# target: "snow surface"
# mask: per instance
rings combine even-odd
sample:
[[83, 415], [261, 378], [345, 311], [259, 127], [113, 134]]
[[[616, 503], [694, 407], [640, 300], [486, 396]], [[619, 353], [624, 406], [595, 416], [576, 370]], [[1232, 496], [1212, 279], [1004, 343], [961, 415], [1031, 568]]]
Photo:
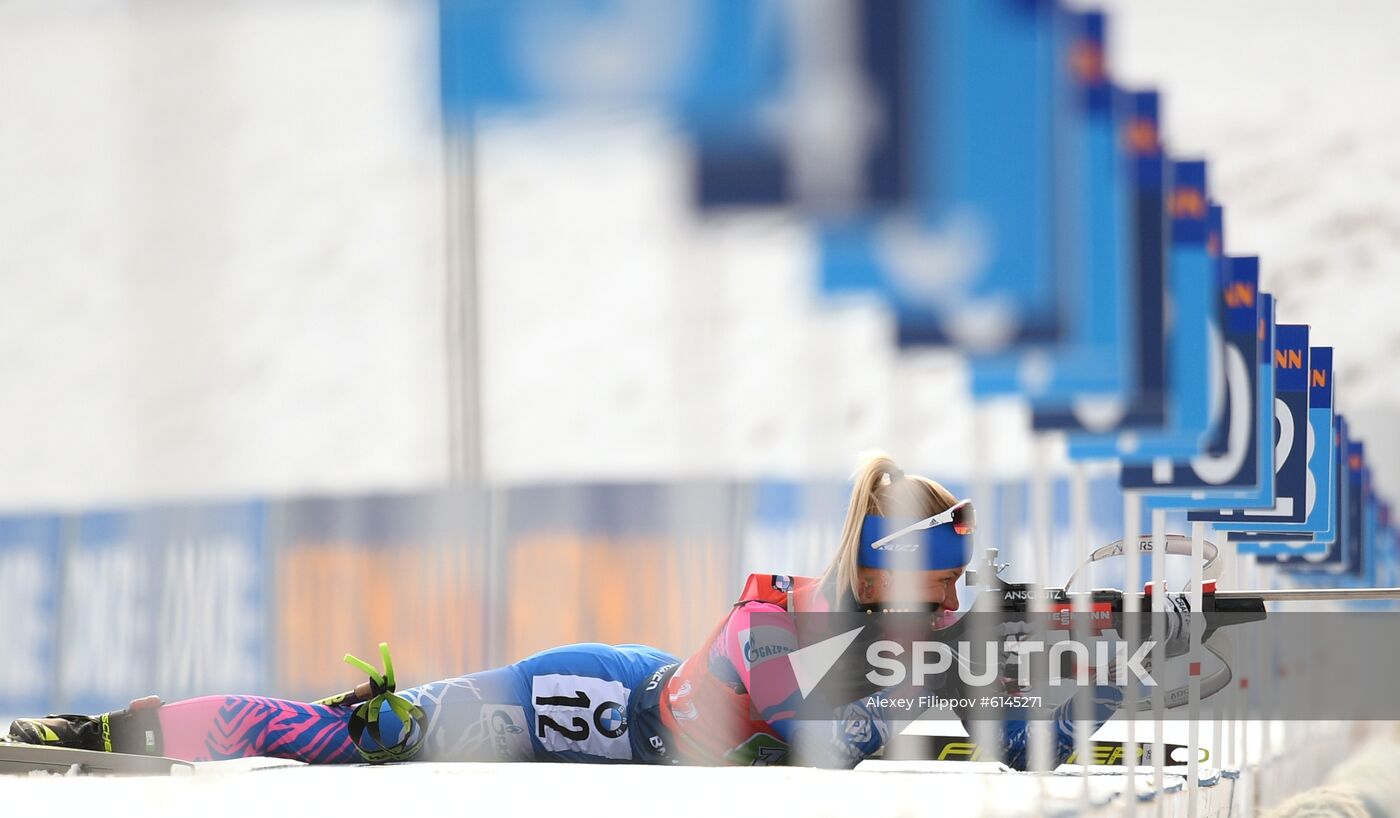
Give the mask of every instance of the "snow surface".
[[[104, 814], [153, 816], [237, 816], [299, 812], [326, 815], [540, 815], [607, 816], [654, 813], [681, 818], [705, 818], [751, 812], [773, 812], [805, 818], [944, 814], [998, 818], [1068, 815], [1081, 809], [1085, 787], [1083, 780], [1066, 775], [1040, 776], [991, 771], [969, 773], [961, 770], [832, 771], [798, 768], [708, 768], [532, 764], [411, 764], [376, 767], [257, 767], [243, 762], [215, 762], [189, 774], [166, 777], [95, 778], [48, 775], [0, 778], [0, 794], [14, 814], [51, 810], [53, 804], [101, 805]], [[1090, 776], [1087, 815], [1123, 813], [1116, 804], [1124, 782], [1120, 775]], [[1228, 815], [1231, 780], [1204, 790], [1202, 817]], [[1171, 776], [1171, 791], [1162, 796], [1168, 817], [1186, 815], [1181, 777]], [[1151, 776], [1139, 775], [1135, 783], [1144, 798], [1150, 793]], [[1144, 800], [1137, 812], [1146, 816], [1155, 804]]]
[[[855, 772], [801, 768], [709, 768], [620, 765], [418, 763], [378, 766], [306, 766], [294, 761], [254, 758], [195, 764], [195, 770], [166, 777], [0, 776], [0, 798], [15, 815], [61, 803], [101, 804], [105, 813], [148, 816], [287, 814], [294, 810], [329, 815], [432, 815], [448, 811], [481, 814], [610, 816], [643, 811], [700, 818], [754, 811], [777, 811], [806, 818], [943, 814], [1011, 818], [1023, 816], [1122, 815], [1126, 776], [1120, 771], [1063, 766], [1053, 774], [1015, 773], [988, 763], [864, 761]], [[1325, 771], [1354, 747], [1337, 743], [1347, 735], [1334, 727], [1318, 731], [1277, 756], [1271, 770], [1240, 775], [1202, 767], [1198, 817], [1226, 818], [1250, 807], [1249, 797], [1269, 804], [1322, 782]], [[1188, 792], [1185, 767], [1167, 767], [1161, 791], [1155, 789], [1151, 767], [1138, 767], [1132, 780], [1134, 815], [1186, 818]], [[1393, 760], [1400, 746], [1391, 741], [1348, 762], [1354, 777]], [[1259, 763], [1259, 723], [1253, 723], [1250, 758]], [[1382, 803], [1388, 806], [1395, 800], [1389, 791]]]

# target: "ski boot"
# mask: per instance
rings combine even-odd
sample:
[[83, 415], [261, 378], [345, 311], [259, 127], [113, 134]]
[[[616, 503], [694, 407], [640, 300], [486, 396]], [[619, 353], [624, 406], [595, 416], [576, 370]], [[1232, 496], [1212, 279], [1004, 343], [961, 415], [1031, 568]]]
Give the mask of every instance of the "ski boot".
[[161, 731], [156, 711], [161, 703], [157, 695], [131, 701], [126, 709], [93, 716], [67, 714], [36, 718], [22, 718], [11, 722], [8, 739], [12, 742], [95, 751], [160, 756], [162, 751]]

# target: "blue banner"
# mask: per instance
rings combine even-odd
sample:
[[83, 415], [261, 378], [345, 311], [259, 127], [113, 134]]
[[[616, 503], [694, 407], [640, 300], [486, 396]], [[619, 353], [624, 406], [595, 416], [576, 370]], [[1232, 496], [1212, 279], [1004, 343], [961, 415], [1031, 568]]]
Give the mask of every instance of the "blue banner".
[[1273, 508], [1265, 510], [1245, 510], [1237, 514], [1225, 509], [1214, 526], [1218, 531], [1258, 531], [1275, 524], [1303, 524], [1307, 521], [1310, 447], [1309, 396], [1310, 369], [1308, 337], [1309, 331], [1307, 325], [1279, 325], [1277, 329], [1275, 359], [1276, 384], [1275, 417], [1278, 434], [1275, 474], [1275, 502]]
[[[1295, 425], [1282, 415], [1295, 410], [1286, 408], [1288, 399], [1278, 390], [1279, 381], [1289, 364], [1297, 362], [1287, 356], [1280, 357], [1279, 327], [1270, 320], [1267, 324], [1261, 320], [1260, 330], [1261, 346], [1260, 353], [1261, 373], [1267, 368], [1269, 382], [1266, 389], [1261, 389], [1261, 413], [1257, 421], [1261, 430], [1272, 430], [1272, 434], [1261, 435], [1258, 441], [1257, 455], [1260, 463], [1260, 489], [1254, 493], [1221, 502], [1198, 501], [1194, 499], [1178, 506], [1187, 508], [1189, 521], [1230, 523], [1240, 520], [1238, 510], [1274, 509], [1276, 499], [1278, 470], [1284, 462], [1282, 456], [1286, 447], [1291, 448], [1294, 442]], [[1300, 340], [1296, 333], [1290, 333], [1285, 342], [1291, 344], [1289, 349], [1300, 355], [1307, 351], [1306, 336]], [[1266, 294], [1263, 305], [1271, 317], [1274, 312], [1274, 300]], [[1303, 393], [1299, 405], [1300, 416], [1306, 417], [1307, 395]], [[1286, 445], [1282, 438], [1283, 431], [1291, 432]], [[1271, 396], [1266, 408], [1262, 405], [1265, 395]], [[1302, 369], [1303, 382], [1306, 386], [1306, 369]]]
[[[1226, 338], [1229, 306], [1224, 298], [1217, 302], [1211, 344], [1210, 426], [1205, 442], [1206, 454], [1220, 457], [1229, 451], [1229, 422], [1225, 408], [1228, 398]], [[1211, 257], [1218, 286], [1223, 288], [1228, 278], [1224, 254], [1224, 220], [1223, 207], [1212, 201], [1209, 210], [1207, 249]]]
[[168, 699], [223, 692], [260, 689], [266, 683], [267, 645], [264, 635], [263, 558], [263, 515], [261, 503], [239, 503], [219, 506], [87, 514], [77, 520], [77, 537], [63, 568], [72, 592], [65, 595], [60, 684], [63, 706], [77, 712], [103, 712], [135, 697], [157, 692]]
[[1389, 501], [1379, 500], [1377, 514], [1377, 544], [1378, 568], [1376, 584], [1381, 587], [1396, 587], [1400, 582], [1400, 554], [1396, 552], [1400, 545], [1397, 541], [1397, 534], [1392, 524], [1391, 507]]
[[1157, 92], [1120, 92], [1113, 97], [1119, 124], [1119, 142], [1127, 152], [1126, 171], [1128, 179], [1126, 269], [1130, 279], [1127, 288], [1128, 330], [1124, 347], [1130, 358], [1127, 396], [1079, 396], [1068, 406], [1034, 406], [1032, 426], [1038, 431], [1058, 430], [1115, 435], [1129, 445], [1136, 433], [1162, 428], [1166, 421], [1167, 380], [1166, 361], [1166, 284], [1165, 265], [1167, 249], [1166, 166], [1159, 131], [1159, 100]]
[[1331, 532], [1324, 532], [1314, 537], [1304, 534], [1278, 534], [1273, 537], [1273, 544], [1267, 548], [1262, 544], [1243, 543], [1239, 548], [1254, 551], [1260, 564], [1278, 564], [1286, 571], [1305, 577], [1312, 574], [1333, 575], [1345, 569], [1350, 521], [1348, 511], [1352, 493], [1350, 485], [1348, 449], [1350, 445], [1348, 425], [1344, 416], [1335, 413], [1333, 437], [1334, 450], [1333, 495], [1336, 512], [1335, 526]]
[[1134, 365], [1130, 332], [1131, 259], [1128, 242], [1129, 184], [1125, 157], [1117, 138], [1121, 113], [1105, 69], [1106, 21], [1102, 12], [1072, 13], [1070, 47], [1065, 60], [1071, 67], [1073, 109], [1069, 131], [1070, 149], [1064, 178], [1070, 203], [1060, 233], [1070, 238], [1061, 246], [1061, 313], [1066, 323], [1062, 343], [976, 359], [971, 368], [973, 395], [1022, 394], [1043, 408], [1068, 408], [1077, 400], [1123, 402], [1128, 396]]
[[720, 120], [694, 132], [693, 190], [697, 206], [705, 211], [737, 207], [773, 206], [794, 207], [807, 216], [841, 218], [866, 211], [911, 207], [917, 202], [914, 180], [915, 146], [927, 143], [918, 131], [912, 90], [921, 80], [914, 30], [919, 9], [915, 0], [859, 0], [845, 4], [828, 4], [802, 9], [803, 20], [786, 22], [791, 28], [789, 65], [784, 69], [779, 99], [754, 92], [746, 102], [732, 106]]
[[1332, 347], [1312, 347], [1310, 354], [1309, 414], [1307, 447], [1309, 453], [1306, 492], [1307, 519], [1301, 524], [1270, 523], [1268, 528], [1253, 529], [1249, 532], [1231, 532], [1228, 536], [1231, 541], [1240, 543], [1239, 553], [1270, 553], [1276, 549], [1289, 549], [1289, 543], [1280, 543], [1276, 546], [1251, 547], [1246, 544], [1277, 542], [1275, 535], [1285, 533], [1310, 535], [1304, 541], [1316, 541], [1315, 551], [1323, 552], [1335, 526], [1336, 514], [1332, 486], [1335, 463], [1332, 374]]
[[0, 519], [0, 622], [4, 623], [4, 655], [0, 662], [0, 715], [18, 716], [56, 712], [53, 681], [56, 667], [58, 608], [61, 589], [59, 519], [50, 515]]
[[1379, 563], [1380, 555], [1377, 549], [1379, 540], [1377, 535], [1378, 501], [1373, 489], [1370, 469], [1366, 470], [1367, 495], [1365, 513], [1365, 538], [1363, 552], [1363, 569], [1360, 583], [1367, 586], [1374, 586], [1380, 571]]
[[558, 106], [648, 105], [665, 110], [690, 130], [724, 132], [733, 127], [734, 116], [760, 100], [775, 100], [785, 91], [792, 55], [786, 11], [779, 0], [688, 0], [664, 4], [627, 2], [623, 0], [438, 0], [440, 98], [446, 122], [470, 127], [472, 114], [488, 108], [535, 109]]
[[1265, 395], [1260, 383], [1267, 385], [1272, 369], [1266, 358], [1261, 366], [1260, 313], [1257, 258], [1223, 258], [1217, 288], [1217, 310], [1222, 313], [1222, 336], [1212, 374], [1216, 380], [1213, 424], [1225, 443], [1222, 451], [1206, 451], [1188, 460], [1159, 461], [1150, 466], [1123, 465], [1119, 480], [1122, 488], [1152, 490], [1145, 503], [1149, 508], [1173, 508], [1183, 494], [1233, 492], [1236, 497], [1259, 488], [1259, 459], [1257, 455], [1260, 421], [1272, 411], [1272, 391]]
[[[1217, 511], [1222, 509], [1269, 508], [1273, 506], [1274, 486], [1274, 455], [1276, 438], [1270, 431], [1274, 429], [1274, 299], [1268, 293], [1256, 293], [1259, 307], [1255, 332], [1255, 383], [1251, 446], [1242, 454], [1235, 437], [1235, 424], [1240, 415], [1230, 408], [1231, 428], [1230, 456], [1218, 460], [1205, 457], [1193, 459], [1192, 468], [1196, 478], [1202, 478], [1201, 469], [1216, 469], [1209, 477], [1222, 481], [1218, 487], [1186, 488], [1175, 493], [1146, 495], [1143, 504], [1145, 512], [1154, 508]], [[1228, 485], [1244, 486], [1251, 477], [1253, 488], [1227, 488]], [[1256, 259], [1247, 259], [1257, 272]], [[1230, 398], [1233, 406], [1235, 390], [1231, 387]], [[1182, 479], [1192, 479], [1188, 473]]]
[[[100, 512], [82, 516], [77, 522], [77, 538], [65, 560], [65, 577], [76, 587], [84, 583], [84, 592], [70, 596], [65, 600], [62, 674], [59, 680], [66, 704], [75, 712], [103, 712], [128, 699], [155, 692], [155, 623], [159, 581], [157, 555], [141, 540], [136, 513]], [[103, 577], [101, 582], [83, 583], [83, 577]]]
[[263, 586], [265, 558], [265, 514], [262, 502], [244, 502], [162, 512], [156, 521], [161, 528], [152, 533], [152, 542], [161, 554], [162, 582], [159, 619], [156, 623], [158, 689], [168, 696], [193, 696], [240, 689], [258, 689], [266, 684], [270, 645], [266, 642], [264, 624], [268, 593]]
[[1188, 458], [1201, 454], [1209, 440], [1212, 318], [1215, 312], [1214, 289], [1218, 283], [1217, 270], [1208, 251], [1208, 212], [1206, 164], [1198, 161], [1168, 162], [1170, 237], [1167, 267], [1172, 319], [1167, 323], [1166, 422], [1161, 429], [1143, 430], [1130, 436], [1070, 436], [1069, 445], [1071, 458], [1117, 458], [1130, 463], [1148, 463], [1157, 458]]
[[955, 343], [979, 355], [995, 353], [1014, 344], [1059, 341], [1062, 332], [1059, 297], [1059, 221], [1068, 212], [1055, 173], [1069, 142], [1059, 133], [1067, 121], [1067, 72], [1056, 56], [1063, 52], [1068, 31], [1065, 14], [1052, 0], [951, 0], [918, 6], [912, 31], [920, 61], [910, 124], [920, 136], [913, 180], [918, 206], [898, 215], [874, 214], [829, 224], [820, 232], [821, 278], [826, 293], [878, 293], [894, 311], [900, 345]]
[[1369, 489], [1369, 469], [1365, 464], [1364, 442], [1350, 442], [1347, 449], [1348, 471], [1347, 527], [1345, 542], [1345, 562], [1344, 573], [1349, 576], [1358, 577], [1364, 576], [1366, 569], [1365, 511]]

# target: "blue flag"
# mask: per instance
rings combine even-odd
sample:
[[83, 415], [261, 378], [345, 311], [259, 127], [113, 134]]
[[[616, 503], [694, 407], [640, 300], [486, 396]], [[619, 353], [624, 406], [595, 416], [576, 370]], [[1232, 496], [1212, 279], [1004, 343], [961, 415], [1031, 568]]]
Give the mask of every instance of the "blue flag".
[[663, 110], [688, 129], [724, 133], [733, 127], [733, 115], [751, 108], [757, 100], [777, 100], [786, 89], [792, 57], [786, 11], [778, 0], [701, 0], [678, 4], [637, 3], [624, 0], [439, 0], [439, 58], [441, 105], [449, 126], [470, 126], [473, 114], [486, 109], [543, 109], [562, 106], [647, 105]]
[[1309, 451], [1306, 491], [1307, 516], [1303, 523], [1293, 524], [1274, 522], [1248, 532], [1229, 532], [1228, 539], [1239, 544], [1239, 553], [1270, 553], [1275, 550], [1298, 549], [1298, 545], [1277, 541], [1276, 534], [1299, 534], [1302, 542], [1317, 541], [1320, 551], [1325, 551], [1325, 543], [1331, 539], [1336, 519], [1336, 509], [1333, 501], [1332, 478], [1335, 468], [1332, 372], [1332, 347], [1313, 347], [1310, 353], [1309, 422], [1307, 445]]
[[1352, 523], [1350, 508], [1354, 491], [1351, 484], [1349, 451], [1352, 443], [1345, 417], [1337, 413], [1335, 417], [1334, 446], [1337, 454], [1334, 464], [1334, 502], [1337, 508], [1336, 524], [1329, 540], [1326, 533], [1310, 540], [1306, 535], [1282, 534], [1276, 535], [1272, 546], [1254, 548], [1259, 564], [1277, 564], [1283, 569], [1302, 578], [1310, 576], [1331, 576], [1346, 571]]
[[[1211, 510], [1272, 507], [1274, 492], [1274, 451], [1272, 430], [1274, 413], [1274, 300], [1270, 294], [1253, 292], [1259, 307], [1250, 341], [1254, 344], [1254, 383], [1252, 413], [1247, 424], [1236, 408], [1236, 400], [1241, 391], [1234, 385], [1242, 381], [1238, 373], [1239, 359], [1231, 354], [1226, 357], [1235, 374], [1229, 377], [1228, 410], [1231, 425], [1229, 451], [1222, 457], [1205, 456], [1193, 458], [1189, 471], [1173, 470], [1169, 476], [1163, 468], [1161, 479], [1174, 481], [1161, 484], [1173, 493], [1155, 493], [1144, 495], [1144, 511], [1155, 509]], [[1229, 259], [1230, 267], [1250, 270], [1257, 278], [1257, 258]], [[1231, 299], [1245, 299], [1250, 292], [1243, 288], [1233, 291]], [[1237, 322], [1241, 313], [1236, 307], [1231, 322]], [[1238, 323], [1234, 323], [1231, 335], [1238, 334]], [[1245, 446], [1245, 428], [1250, 432]]]
[[900, 345], [956, 344], [976, 354], [991, 354], [1015, 344], [1057, 341], [1061, 336], [1058, 270], [1063, 187], [1056, 184], [1056, 169], [1069, 141], [1060, 134], [1067, 119], [1061, 110], [1068, 104], [1067, 72], [1057, 57], [1064, 49], [1067, 16], [1052, 0], [948, 0], [935, 4], [919, 3], [909, 35], [918, 44], [909, 123], [918, 138], [912, 183], [916, 205], [901, 212], [870, 214], [824, 225], [820, 235], [821, 280], [826, 293], [874, 292], [894, 309]]
[[1215, 403], [1213, 423], [1224, 442], [1219, 451], [1207, 451], [1187, 460], [1160, 460], [1149, 466], [1123, 464], [1119, 480], [1123, 488], [1148, 490], [1145, 505], [1150, 508], [1174, 508], [1183, 494], [1226, 493], [1226, 497], [1249, 496], [1259, 488], [1259, 473], [1257, 451], [1261, 417], [1271, 412], [1272, 392], [1266, 396], [1260, 391], [1261, 376], [1272, 372], [1269, 364], [1260, 365], [1261, 345], [1259, 337], [1260, 311], [1257, 288], [1257, 258], [1223, 258], [1217, 283], [1216, 310], [1221, 313], [1222, 337], [1213, 367]]
[[788, 8], [802, 13], [802, 19], [784, 21], [792, 31], [789, 60], [778, 97], [750, 95], [746, 103], [727, 112], [722, 127], [711, 125], [696, 133], [692, 188], [698, 206], [705, 211], [736, 207], [787, 206], [813, 218], [846, 217], [866, 211], [916, 207], [915, 147], [923, 143], [914, 115], [913, 87], [920, 82], [915, 25], [919, 11], [917, 0], [858, 0], [850, 3]]
[[1071, 68], [1072, 106], [1068, 136], [1070, 144], [1062, 174], [1068, 201], [1060, 234], [1068, 238], [1059, 249], [1063, 262], [1059, 274], [1065, 333], [1060, 343], [1026, 348], [974, 360], [971, 369], [973, 395], [1023, 394], [1038, 406], [1065, 408], [1080, 400], [1123, 402], [1128, 396], [1133, 364], [1130, 325], [1131, 260], [1128, 244], [1128, 181], [1123, 154], [1117, 139], [1120, 117], [1105, 67], [1105, 17], [1100, 11], [1071, 14], [1071, 38], [1064, 58]]
[[1306, 522], [1310, 448], [1309, 399], [1310, 366], [1308, 341], [1309, 331], [1307, 325], [1278, 325], [1275, 358], [1276, 386], [1275, 417], [1278, 433], [1277, 450], [1275, 454], [1275, 503], [1272, 509], [1242, 511], [1237, 514], [1227, 510], [1221, 515], [1224, 519], [1213, 524], [1218, 531], [1257, 531], [1274, 524], [1302, 524]]
[[1167, 325], [1166, 422], [1161, 429], [1142, 430], [1130, 435], [1070, 436], [1069, 445], [1071, 458], [1118, 458], [1130, 463], [1148, 463], [1158, 458], [1184, 458], [1198, 455], [1207, 447], [1210, 417], [1211, 332], [1217, 271], [1208, 249], [1209, 227], [1205, 162], [1179, 161], [1169, 163], [1169, 211], [1171, 227], [1167, 267], [1172, 319]]
[[1078, 397], [1069, 405], [1035, 405], [1031, 421], [1037, 431], [1061, 430], [1108, 434], [1134, 433], [1162, 428], [1166, 421], [1166, 275], [1166, 166], [1159, 133], [1159, 100], [1157, 92], [1120, 92], [1113, 97], [1128, 182], [1126, 224], [1129, 286], [1127, 290], [1128, 330], [1126, 350], [1130, 357], [1127, 397], [1088, 395]]

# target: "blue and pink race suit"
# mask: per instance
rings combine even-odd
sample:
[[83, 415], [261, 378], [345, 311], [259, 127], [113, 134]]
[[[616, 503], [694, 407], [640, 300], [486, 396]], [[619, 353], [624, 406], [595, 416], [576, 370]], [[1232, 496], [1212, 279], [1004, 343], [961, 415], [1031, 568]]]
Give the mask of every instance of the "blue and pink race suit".
[[[771, 661], [787, 668], [784, 652], [798, 645], [793, 613], [828, 610], [831, 605], [816, 579], [753, 574], [740, 599], [695, 654], [682, 663], [672, 656], [648, 646], [586, 643], [547, 650], [508, 666], [434, 682], [400, 692], [424, 711], [423, 727], [406, 738], [418, 745], [417, 760], [528, 760], [600, 763], [775, 764], [787, 762], [799, 727], [796, 715], [799, 693], [795, 680], [752, 687], [753, 667]], [[197, 698], [162, 706], [158, 712], [165, 755], [195, 761], [271, 755], [314, 763], [348, 763], [362, 760], [347, 731], [351, 709], [261, 697], [228, 695]], [[829, 722], [803, 724], [803, 730], [816, 730], [816, 753], [803, 759], [831, 766], [850, 766], [881, 749], [895, 725], [881, 708], [861, 699], [838, 709]], [[1013, 720], [1003, 724], [1001, 756], [1014, 766], [1024, 766], [1026, 722]], [[1064, 759], [1073, 747], [1067, 706], [1055, 721], [1058, 757]], [[404, 727], [386, 705], [380, 711], [380, 735], [399, 738]], [[1111, 705], [1098, 714], [1100, 723], [1112, 713]]]
[[[828, 719], [800, 721], [797, 717], [802, 694], [784, 654], [797, 649], [799, 642], [794, 614], [832, 611], [834, 593], [818, 579], [764, 574], [750, 575], [739, 601], [697, 652], [673, 670], [665, 669], [657, 675], [665, 680], [664, 695], [643, 695], [641, 719], [657, 718], [665, 728], [662, 736], [675, 739], [675, 754], [687, 763], [755, 765], [778, 764], [788, 761], [797, 736], [802, 733], [802, 762], [830, 766], [852, 766], [881, 749], [900, 725], [880, 703], [880, 696], [862, 697], [834, 710]], [[1029, 733], [1028, 722], [1011, 711], [1000, 723], [998, 756], [1015, 768], [1026, 767]], [[1056, 764], [1063, 762], [1074, 750], [1073, 702], [1067, 701], [1055, 711], [1052, 734]], [[1110, 717], [1121, 700], [1121, 693], [1113, 687], [1096, 687], [1094, 729]], [[775, 663], [760, 684], [755, 682], [753, 669], [767, 662]]]

